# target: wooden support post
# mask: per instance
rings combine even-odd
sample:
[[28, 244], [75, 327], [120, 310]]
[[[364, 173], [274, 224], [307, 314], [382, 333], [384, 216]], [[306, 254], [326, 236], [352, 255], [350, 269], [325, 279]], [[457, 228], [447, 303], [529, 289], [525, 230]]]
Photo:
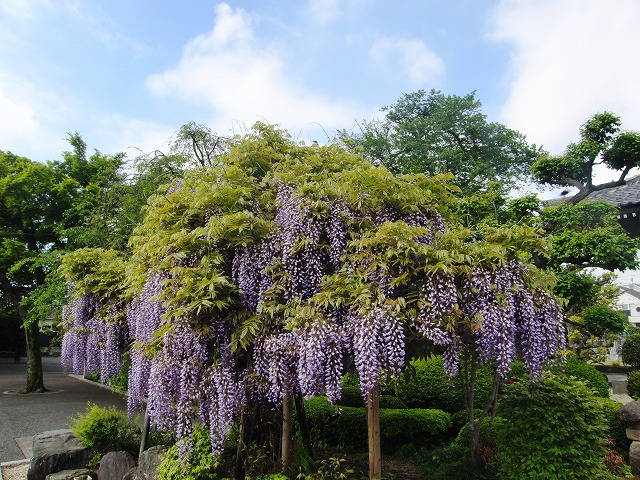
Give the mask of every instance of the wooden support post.
[[367, 395], [367, 414], [368, 434], [369, 456], [369, 476], [370, 480], [378, 480], [382, 478], [381, 452], [380, 427], [379, 396], [379, 391], [377, 387], [376, 389]]
[[283, 473], [289, 474], [292, 466], [293, 443], [293, 399], [291, 393], [287, 393], [282, 400], [282, 440], [281, 445], [282, 449], [281, 456]]

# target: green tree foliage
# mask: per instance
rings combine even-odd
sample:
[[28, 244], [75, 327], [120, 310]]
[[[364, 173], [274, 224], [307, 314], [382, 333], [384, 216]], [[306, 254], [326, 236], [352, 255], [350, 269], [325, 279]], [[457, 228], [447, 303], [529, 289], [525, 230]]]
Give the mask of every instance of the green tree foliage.
[[589, 331], [599, 336], [603, 335], [608, 332], [616, 334], [620, 334], [625, 331], [626, 317], [622, 312], [614, 310], [604, 305], [593, 305], [584, 309], [581, 313], [582, 321], [585, 328]]
[[[617, 207], [603, 202], [582, 201], [576, 204], [566, 203], [550, 206], [543, 209], [538, 222], [545, 232], [550, 244], [547, 257], [540, 258], [540, 265], [554, 271], [558, 279], [556, 293], [566, 299], [570, 334], [570, 346], [580, 358], [601, 361], [606, 354], [606, 349], [625, 328], [626, 322], [619, 312], [615, 312], [610, 305], [619, 293], [613, 283], [612, 271], [636, 268], [638, 264], [637, 259], [638, 240], [630, 237], [617, 221]], [[593, 266], [609, 271], [601, 274], [592, 273]]]
[[[580, 130], [580, 141], [567, 146], [565, 153], [560, 156], [541, 155], [532, 166], [534, 177], [539, 181], [550, 185], [575, 187], [579, 190], [570, 200], [571, 204], [576, 204], [585, 198], [592, 192], [615, 186], [624, 185], [626, 177], [632, 168], [640, 166], [640, 133], [621, 130], [621, 122], [619, 117], [609, 111], [593, 115], [582, 126]], [[594, 185], [594, 166], [602, 164], [621, 173], [617, 181], [610, 182]]]
[[39, 319], [58, 313], [66, 295], [66, 285], [57, 272], [60, 253], [80, 247], [108, 245], [116, 237], [117, 227], [114, 212], [118, 211], [116, 189], [124, 180], [121, 170], [124, 163], [124, 155], [104, 156], [97, 151], [87, 158], [86, 145], [78, 133], [68, 136], [74, 151], [63, 153], [63, 160], [46, 164], [31, 161], [8, 152], [0, 152], [0, 229], [2, 245], [0, 249], [0, 278], [4, 299], [12, 304], [20, 321], [24, 323], [27, 340], [28, 374], [26, 391], [40, 391], [44, 389], [41, 367], [40, 350], [37, 340]]
[[489, 122], [481, 111], [481, 104], [473, 92], [465, 96], [447, 95], [435, 90], [428, 92], [421, 90], [402, 96], [396, 103], [382, 109], [385, 117], [381, 120], [365, 121], [361, 126], [361, 131], [352, 135], [343, 130], [340, 135], [344, 144], [395, 173], [423, 173], [430, 176], [446, 173], [454, 173], [456, 184], [466, 193], [479, 191], [490, 182], [497, 181], [507, 185], [528, 177], [530, 164], [542, 153], [540, 149], [527, 143], [523, 135], [500, 124]]
[[25, 328], [28, 372], [25, 392], [44, 391], [38, 335], [39, 331], [37, 318], [29, 315], [27, 299], [37, 290], [41, 290], [46, 281], [47, 273], [53, 270], [55, 258], [50, 252], [65, 245], [58, 233], [59, 225], [64, 222], [64, 214], [71, 207], [78, 188], [77, 182], [48, 165], [31, 161], [8, 152], [0, 152], [0, 271], [3, 298], [11, 303]]
[[556, 270], [571, 270], [588, 267], [598, 267], [608, 270], [623, 270], [637, 267], [636, 252], [639, 246], [638, 241], [629, 237], [625, 230], [617, 222], [617, 207], [603, 202], [594, 202], [584, 201], [576, 205], [562, 204], [548, 207], [543, 210], [540, 221], [551, 242], [551, 248], [548, 260], [548, 266]]

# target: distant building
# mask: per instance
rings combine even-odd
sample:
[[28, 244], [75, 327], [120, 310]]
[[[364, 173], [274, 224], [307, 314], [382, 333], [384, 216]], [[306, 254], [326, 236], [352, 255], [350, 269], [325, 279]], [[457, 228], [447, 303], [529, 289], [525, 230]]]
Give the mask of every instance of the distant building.
[[616, 309], [621, 311], [626, 314], [630, 322], [636, 327], [640, 327], [640, 285], [617, 285], [620, 289], [621, 293], [613, 305]]
[[629, 234], [633, 238], [640, 237], [640, 175], [626, 179], [626, 184], [597, 191], [590, 193], [585, 200], [602, 201], [619, 206], [619, 221], [621, 225]]

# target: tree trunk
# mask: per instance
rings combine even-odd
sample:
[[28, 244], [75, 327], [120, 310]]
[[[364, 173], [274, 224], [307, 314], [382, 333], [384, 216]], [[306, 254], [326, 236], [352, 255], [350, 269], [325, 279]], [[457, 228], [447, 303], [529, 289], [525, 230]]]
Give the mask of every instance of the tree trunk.
[[282, 448], [281, 457], [282, 465], [282, 469], [285, 474], [289, 474], [292, 466], [293, 442], [292, 444], [293, 428], [293, 398], [291, 393], [287, 393], [282, 400], [282, 440], [281, 444]]
[[27, 361], [27, 380], [24, 393], [41, 393], [46, 392], [43, 381], [43, 373], [42, 362], [39, 339], [39, 325], [36, 320], [24, 326], [26, 339]]
[[379, 389], [378, 388], [367, 394], [367, 416], [368, 434], [369, 456], [369, 476], [370, 480], [378, 479], [382, 479], [381, 452], [380, 425], [379, 398]]

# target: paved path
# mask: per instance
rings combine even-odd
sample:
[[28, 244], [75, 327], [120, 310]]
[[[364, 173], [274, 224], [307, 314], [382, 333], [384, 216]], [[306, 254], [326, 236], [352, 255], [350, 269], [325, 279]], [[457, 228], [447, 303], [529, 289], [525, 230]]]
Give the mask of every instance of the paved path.
[[0, 463], [28, 458], [30, 454], [31, 437], [40, 432], [57, 429], [70, 428], [70, 419], [85, 411], [89, 402], [102, 406], [115, 405], [122, 409], [126, 409], [126, 401], [123, 397], [97, 385], [63, 373], [60, 366], [59, 358], [43, 357], [44, 385], [53, 393], [21, 395], [3, 393], [9, 391], [18, 391], [24, 388], [26, 380], [26, 366], [24, 358], [20, 364], [13, 364], [11, 360], [0, 359]]

